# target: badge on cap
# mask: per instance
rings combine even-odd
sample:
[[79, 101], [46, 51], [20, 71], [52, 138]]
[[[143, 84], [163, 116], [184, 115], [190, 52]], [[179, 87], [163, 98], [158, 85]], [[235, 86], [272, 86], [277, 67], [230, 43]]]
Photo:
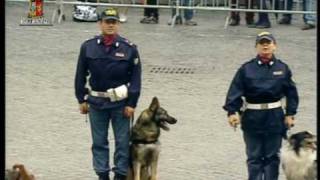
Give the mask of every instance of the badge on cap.
[[117, 13], [115, 9], [107, 9], [105, 12], [106, 15], [111, 16], [115, 16]]
[[116, 57], [124, 57], [125, 55], [123, 54], [125, 53], [117, 52], [115, 54]]
[[260, 33], [259, 32], [258, 36], [269, 35], [271, 35], [271, 33], [265, 31]]
[[139, 62], [139, 58], [135, 58], [134, 60], [134, 64], [137, 65]]

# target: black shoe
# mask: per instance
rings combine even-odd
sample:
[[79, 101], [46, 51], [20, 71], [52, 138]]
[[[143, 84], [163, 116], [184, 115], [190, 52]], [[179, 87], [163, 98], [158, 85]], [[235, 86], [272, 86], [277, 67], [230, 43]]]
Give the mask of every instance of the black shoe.
[[254, 24], [254, 19], [252, 18], [246, 18], [246, 22], [247, 26], [249, 26]]
[[110, 180], [109, 175], [99, 175], [99, 180]]
[[115, 180], [126, 180], [127, 177], [125, 175], [119, 174], [115, 174], [114, 179]]
[[231, 26], [235, 26], [239, 25], [240, 21], [241, 20], [239, 20], [232, 18], [231, 17], [229, 25]]
[[261, 29], [266, 28], [270, 28], [271, 26], [270, 22], [266, 22], [260, 23], [262, 22], [256, 22], [258, 23], [251, 24], [246, 27], [251, 28], [257, 28]]
[[271, 26], [270, 22], [264, 22], [260, 23], [262, 22], [258, 23], [260, 22], [256, 23], [255, 28], [263, 29], [266, 28], [270, 28]]
[[179, 15], [176, 19], [176, 24], [178, 24], [182, 25], [183, 23], [182, 17], [180, 16]]
[[149, 23], [152, 24], [158, 24], [158, 19], [154, 17], [151, 17]]
[[285, 18], [285, 17], [281, 19], [278, 21], [278, 24], [289, 25], [291, 24], [291, 20], [289, 18]]
[[[179, 16], [178, 16], [175, 21], [175, 25], [181, 25], [183, 22], [181, 17]], [[172, 23], [172, 19], [169, 19], [168, 23], [166, 24], [171, 25]]]
[[303, 30], [307, 30], [315, 28], [315, 25], [310, 24], [306, 24], [300, 29]]
[[139, 21], [141, 22], [139, 23], [148, 24], [149, 24], [151, 19], [149, 18], [151, 17], [145, 17]]
[[256, 28], [256, 23], [251, 23], [253, 24], [247, 24], [247, 27], [250, 28]]
[[185, 23], [184, 24], [188, 26], [196, 26], [197, 24], [197, 22], [190, 20], [185, 20]]

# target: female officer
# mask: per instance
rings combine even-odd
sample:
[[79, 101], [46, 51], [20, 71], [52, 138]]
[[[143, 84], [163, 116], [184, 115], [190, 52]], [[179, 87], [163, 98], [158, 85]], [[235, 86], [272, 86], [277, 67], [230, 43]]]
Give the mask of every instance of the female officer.
[[[225, 105], [223, 107], [228, 113], [228, 119], [231, 126], [236, 127], [241, 122], [241, 126], [246, 147], [247, 161], [249, 180], [277, 180], [279, 173], [279, 158], [278, 154], [281, 147], [282, 136], [285, 134], [286, 128], [291, 128], [294, 124], [294, 116], [296, 113], [298, 105], [298, 94], [295, 84], [292, 79], [292, 75], [288, 65], [275, 57], [274, 52], [276, 48], [276, 42], [274, 36], [268, 32], [261, 32], [256, 39], [256, 44], [257, 56], [244, 64], [239, 68], [231, 83], [226, 99]], [[283, 111], [281, 101], [284, 96], [286, 100], [285, 112]], [[241, 116], [241, 121], [239, 114], [243, 104], [245, 109]]]
[[[98, 23], [102, 34], [86, 41], [81, 46], [75, 78], [75, 92], [80, 108], [80, 113], [86, 114], [90, 111], [89, 115], [93, 142], [92, 146], [93, 160], [93, 167], [100, 180], [109, 180], [109, 151], [108, 134], [109, 122], [111, 122], [115, 138], [115, 143], [114, 164], [115, 180], [125, 180], [127, 172], [129, 160], [129, 118], [132, 117], [139, 98], [141, 86], [141, 67], [138, 50], [135, 45], [118, 35], [119, 21], [119, 16], [117, 11], [111, 7], [102, 12]], [[90, 90], [85, 88], [87, 77], [90, 73], [89, 82]]]

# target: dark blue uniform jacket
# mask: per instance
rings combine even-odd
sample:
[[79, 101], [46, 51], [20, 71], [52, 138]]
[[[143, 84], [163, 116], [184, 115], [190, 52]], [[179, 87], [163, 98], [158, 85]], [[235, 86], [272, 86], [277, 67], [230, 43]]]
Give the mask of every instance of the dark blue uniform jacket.
[[[117, 107], [125, 105], [127, 106], [136, 107], [140, 95], [141, 85], [141, 64], [138, 51], [135, 45], [118, 35], [113, 43], [110, 47], [106, 47], [103, 42], [103, 36], [98, 36], [84, 42], [81, 46], [75, 77], [75, 91], [76, 97], [79, 103], [87, 101], [90, 105], [92, 107], [99, 109], [103, 109]], [[92, 90], [97, 91], [105, 91], [110, 88], [114, 88], [124, 84], [128, 85], [128, 98], [122, 101], [112, 102], [107, 98], [99, 97], [94, 97], [89, 95], [87, 99], [85, 98], [88, 93], [88, 88], [86, 88], [87, 77], [89, 74], [89, 84]]]
[[268, 132], [281, 133], [285, 132], [284, 115], [294, 115], [296, 114], [299, 100], [297, 90], [294, 82], [292, 79], [292, 73], [288, 66], [280, 60], [273, 57], [269, 64], [264, 64], [260, 61], [258, 55], [257, 57], [243, 64], [238, 70], [231, 84], [227, 95], [225, 105], [222, 107], [227, 111], [229, 115], [239, 111], [243, 104], [243, 97], [247, 103], [269, 103], [279, 101], [281, 98], [286, 97], [286, 103], [285, 114], [284, 113], [282, 108], [269, 109], [265, 110], [255, 110], [247, 109], [242, 113], [241, 124], [243, 130], [255, 132]]

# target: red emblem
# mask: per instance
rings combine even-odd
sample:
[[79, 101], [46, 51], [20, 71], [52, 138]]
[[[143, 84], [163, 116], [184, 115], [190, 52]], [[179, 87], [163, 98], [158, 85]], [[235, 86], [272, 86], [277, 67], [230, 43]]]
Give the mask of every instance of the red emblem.
[[29, 6], [29, 10], [30, 10], [28, 14], [28, 18], [43, 17], [43, 0], [30, 0]]

